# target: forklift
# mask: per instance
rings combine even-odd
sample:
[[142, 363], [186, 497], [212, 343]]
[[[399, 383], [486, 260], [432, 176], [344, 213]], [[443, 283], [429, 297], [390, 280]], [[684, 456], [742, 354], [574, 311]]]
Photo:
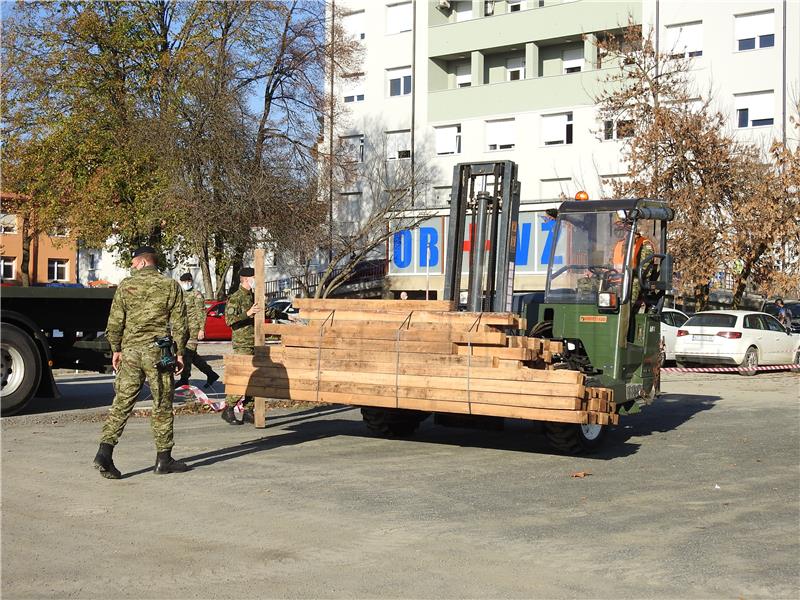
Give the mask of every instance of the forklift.
[[[515, 303], [514, 278], [520, 198], [517, 164], [511, 161], [480, 163], [464, 163], [455, 165], [451, 195], [443, 299], [457, 301], [463, 310], [474, 311], [509, 312], [513, 306], [528, 321], [525, 335], [563, 341], [564, 353], [556, 357], [553, 367], [580, 371], [586, 375], [586, 385], [613, 389], [619, 415], [633, 414], [652, 401], [658, 389], [660, 358], [660, 318], [666, 292], [672, 288], [672, 258], [667, 252], [667, 223], [674, 219], [674, 211], [662, 201], [647, 199], [616, 199], [564, 201], [559, 208], [546, 211], [547, 218], [555, 221], [543, 298], [528, 293]], [[571, 453], [598, 449], [605, 436], [608, 425], [544, 423], [546, 436], [557, 449]], [[465, 238], [470, 240], [467, 265], [462, 265]], [[436, 421], [447, 425], [443, 414]]]

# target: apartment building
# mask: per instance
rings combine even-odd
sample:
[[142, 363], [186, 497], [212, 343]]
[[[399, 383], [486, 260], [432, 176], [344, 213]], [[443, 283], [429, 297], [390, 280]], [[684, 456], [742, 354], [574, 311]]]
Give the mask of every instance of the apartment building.
[[[360, 161], [373, 152], [385, 153], [386, 161], [412, 161], [432, 167], [432, 183], [415, 191], [415, 205], [433, 215], [417, 229], [396, 235], [388, 247], [389, 286], [393, 291], [407, 290], [412, 297], [441, 291], [448, 208], [453, 166], [460, 162], [512, 160], [518, 164], [522, 199], [516, 259], [516, 290], [523, 291], [543, 289], [552, 223], [543, 212], [583, 189], [594, 199], [608, 193], [608, 183], [627, 173], [619, 154], [620, 139], [627, 135], [626, 123], [600, 123], [594, 101], [612, 67], [603, 64], [594, 42], [608, 33], [622, 33], [629, 20], [652, 32], [661, 51], [692, 56], [698, 98], [711, 91], [719, 109], [728, 115], [736, 136], [766, 145], [774, 138], [797, 139], [789, 124], [793, 103], [800, 95], [800, 3], [780, 1], [726, 1], [468, 0], [335, 0], [344, 11], [344, 27], [366, 50], [359, 78], [339, 78], [333, 87], [349, 114], [335, 123], [335, 135], [353, 144]], [[352, 215], [370, 201], [357, 183], [341, 192], [336, 202]]]
[[[69, 232], [61, 227], [50, 231], [41, 233], [32, 240], [29, 251], [28, 272], [31, 284], [60, 283], [65, 284], [76, 283], [77, 243], [69, 237]], [[0, 280], [3, 284], [22, 285], [22, 274], [23, 246], [21, 224], [17, 215], [9, 213], [0, 213]], [[8, 202], [20, 198], [16, 193], [0, 192], [0, 202]]]

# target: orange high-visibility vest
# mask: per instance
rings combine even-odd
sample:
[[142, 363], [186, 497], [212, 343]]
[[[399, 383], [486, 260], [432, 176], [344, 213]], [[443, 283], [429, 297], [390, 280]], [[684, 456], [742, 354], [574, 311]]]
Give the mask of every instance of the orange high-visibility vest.
[[[615, 269], [621, 272], [623, 268], [625, 259], [625, 252], [626, 240], [619, 240], [615, 245], [613, 252], [613, 264]], [[632, 268], [637, 268], [638, 266], [639, 256], [644, 243], [648, 241], [647, 238], [639, 234], [637, 234], [634, 240], [633, 257], [633, 263]]]

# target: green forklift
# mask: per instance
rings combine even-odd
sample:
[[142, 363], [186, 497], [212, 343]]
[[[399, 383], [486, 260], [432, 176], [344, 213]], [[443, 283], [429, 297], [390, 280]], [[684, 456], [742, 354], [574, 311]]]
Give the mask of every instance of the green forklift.
[[[672, 288], [672, 258], [667, 252], [667, 225], [674, 217], [674, 211], [662, 201], [648, 199], [578, 200], [563, 202], [557, 210], [547, 210], [548, 218], [555, 220], [544, 294], [528, 294], [514, 300], [513, 288], [520, 189], [515, 162], [508, 161], [493, 163], [464, 163], [454, 168], [443, 298], [460, 301], [466, 310], [500, 312], [515, 309], [528, 320], [527, 336], [563, 341], [564, 350], [552, 367], [580, 371], [586, 375], [586, 385], [612, 388], [619, 415], [638, 413], [642, 406], [651, 403], [657, 393], [661, 358], [660, 318], [666, 292]], [[559, 450], [571, 453], [598, 449], [605, 436], [608, 425], [552, 423], [543, 424], [549, 441]], [[463, 243], [468, 231], [474, 236], [466, 269], [461, 267]], [[462, 288], [464, 270], [467, 276], [467, 288]], [[447, 417], [437, 421], [446, 425]]]

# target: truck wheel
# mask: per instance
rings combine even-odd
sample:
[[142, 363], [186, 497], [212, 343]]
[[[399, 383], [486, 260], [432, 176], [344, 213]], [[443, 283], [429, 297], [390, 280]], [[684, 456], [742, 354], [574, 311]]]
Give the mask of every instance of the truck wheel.
[[1, 404], [3, 416], [8, 416], [20, 411], [33, 396], [40, 382], [42, 372], [41, 357], [34, 343], [24, 331], [10, 324], [3, 324], [2, 329], [2, 341], [0, 345], [0, 377], [2, 381]]
[[607, 426], [592, 424], [588, 425], [545, 422], [545, 434], [551, 446], [561, 453], [573, 455], [593, 452], [600, 448], [603, 443], [607, 433]]
[[756, 348], [751, 346], [747, 350], [740, 367], [739, 374], [743, 376], [753, 376], [758, 372], [754, 369], [758, 366], [758, 352]]
[[407, 437], [414, 433], [422, 422], [429, 416], [428, 412], [400, 409], [366, 408], [361, 409], [363, 420], [369, 429], [378, 434], [389, 437]]

